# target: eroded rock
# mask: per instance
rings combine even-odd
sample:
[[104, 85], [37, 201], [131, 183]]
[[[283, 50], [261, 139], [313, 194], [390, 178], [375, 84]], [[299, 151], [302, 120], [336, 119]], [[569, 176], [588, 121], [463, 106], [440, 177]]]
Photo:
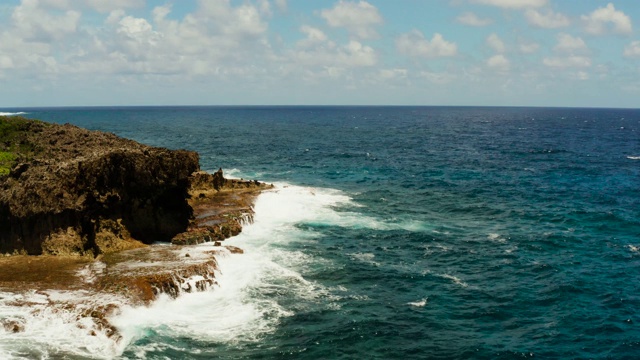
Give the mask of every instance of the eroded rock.
[[67, 255], [92, 255], [138, 247], [154, 241], [169, 241], [188, 227], [193, 212], [187, 201], [190, 174], [200, 169], [196, 152], [151, 147], [107, 133], [87, 130], [67, 124], [59, 125], [18, 119], [0, 118], [4, 122], [21, 122], [9, 139], [0, 139], [0, 150], [29, 148], [29, 152], [24, 154], [16, 150], [20, 161], [7, 176], [0, 176], [0, 253], [15, 253]]

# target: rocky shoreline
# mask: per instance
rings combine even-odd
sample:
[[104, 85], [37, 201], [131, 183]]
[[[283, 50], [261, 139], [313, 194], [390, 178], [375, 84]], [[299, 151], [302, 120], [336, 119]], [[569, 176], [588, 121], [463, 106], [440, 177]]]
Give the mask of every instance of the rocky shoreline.
[[[124, 304], [143, 306], [149, 304], [161, 294], [176, 297], [183, 293], [206, 290], [216, 285], [217, 257], [243, 253], [242, 249], [224, 245], [224, 240], [240, 233], [243, 225], [253, 222], [253, 204], [259, 193], [273, 187], [257, 181], [226, 179], [221, 169], [212, 174], [200, 171], [198, 154], [190, 151], [154, 148], [107, 133], [86, 130], [68, 124], [59, 125], [19, 118], [0, 118], [0, 154], [8, 154], [2, 164], [10, 170], [0, 175], [0, 252], [7, 256], [0, 256], [0, 290], [20, 294], [38, 294], [50, 309], [76, 312], [79, 318], [91, 319], [88, 333], [118, 339], [118, 330], [107, 321]], [[59, 291], [75, 292], [93, 299], [118, 299], [113, 301], [95, 301], [61, 300], [51, 295]], [[25, 332], [25, 323], [20, 319], [0, 319], [8, 332]], [[30, 306], [28, 296], [16, 301], [16, 306]], [[210, 242], [207, 247], [193, 245]]]

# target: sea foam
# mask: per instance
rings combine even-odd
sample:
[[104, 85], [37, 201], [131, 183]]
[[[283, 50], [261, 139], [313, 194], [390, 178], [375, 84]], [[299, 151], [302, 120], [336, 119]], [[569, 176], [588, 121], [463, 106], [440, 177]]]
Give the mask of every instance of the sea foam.
[[[244, 254], [233, 254], [211, 243], [207, 243], [183, 249], [193, 258], [215, 249], [218, 253], [217, 284], [207, 291], [183, 294], [175, 299], [162, 294], [150, 306], [130, 306], [122, 299], [103, 295], [98, 299], [88, 292], [33, 292], [26, 294], [0, 294], [0, 319], [7, 321], [15, 320], [24, 330], [16, 333], [0, 328], [0, 357], [8, 358], [72, 356], [99, 358], [111, 358], [121, 356], [145, 357], [163, 349], [181, 349], [184, 345], [173, 339], [188, 339], [228, 345], [252, 343], [275, 331], [281, 321], [307, 306], [335, 309], [339, 307], [336, 292], [304, 278], [304, 269], [311, 265], [330, 266], [325, 259], [313, 258], [299, 250], [294, 250], [295, 244], [307, 241], [318, 241], [318, 234], [299, 224], [322, 224], [331, 226], [389, 228], [397, 226], [353, 212], [339, 210], [345, 207], [353, 209], [358, 207], [347, 194], [333, 189], [301, 187], [279, 182], [274, 190], [264, 192], [256, 199], [254, 223], [246, 225], [240, 235], [224, 242], [244, 249]], [[108, 317], [109, 323], [117, 328], [118, 337], [110, 337], [106, 330], [95, 329], [90, 319], [81, 316], [84, 309], [103, 304], [117, 304], [118, 310]], [[77, 273], [79, 281], [91, 283], [96, 274], [104, 270], [103, 263], [97, 262]], [[149, 344], [148, 337], [155, 339], [169, 339], [163, 343]], [[118, 264], [122, 267], [135, 267], [141, 265], [134, 262]], [[68, 303], [75, 303], [74, 310], [63, 306]], [[183, 349], [193, 354], [197, 349]], [[368, 255], [357, 256], [368, 261]], [[15, 306], [18, 302], [29, 306]]]

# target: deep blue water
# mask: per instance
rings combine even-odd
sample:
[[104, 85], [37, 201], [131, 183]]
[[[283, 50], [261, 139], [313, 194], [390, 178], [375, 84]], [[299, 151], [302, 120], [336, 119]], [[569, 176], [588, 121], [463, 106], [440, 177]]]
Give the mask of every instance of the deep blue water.
[[[404, 359], [449, 358], [503, 359], [520, 358], [640, 358], [640, 142], [640, 110], [604, 109], [430, 107], [145, 107], [133, 108], [20, 109], [35, 118], [112, 132], [147, 144], [199, 151], [202, 169], [215, 170], [220, 167], [239, 177], [255, 178], [349, 198], [317, 209], [332, 212], [295, 221], [289, 237], [269, 246], [274, 262], [298, 274], [313, 290], [313, 296], [299, 294], [282, 279], [282, 290], [272, 291], [280, 279], [270, 278], [272, 287], [252, 287], [254, 299], [276, 303], [288, 315], [279, 317], [266, 312], [264, 318], [277, 318], [272, 327], [253, 338], [238, 336], [234, 341], [178, 336], [152, 328], [125, 348], [123, 357], [171, 358], [286, 359], [353, 358]], [[291, 261], [287, 254], [295, 254], [298, 261]]]

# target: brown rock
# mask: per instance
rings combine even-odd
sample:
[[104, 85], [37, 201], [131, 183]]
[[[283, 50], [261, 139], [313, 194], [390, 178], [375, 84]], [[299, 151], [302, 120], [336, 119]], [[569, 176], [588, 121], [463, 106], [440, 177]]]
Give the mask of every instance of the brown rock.
[[[21, 155], [21, 162], [6, 176], [0, 178], [0, 253], [52, 254], [65, 255], [96, 254], [139, 246], [133, 239], [148, 243], [155, 241], [168, 241], [187, 228], [193, 211], [186, 200], [190, 174], [199, 169], [198, 156], [195, 152], [150, 147], [106, 133], [86, 130], [70, 125], [58, 125], [21, 120], [21, 132], [13, 134], [11, 139], [0, 139], [0, 150], [17, 137], [21, 144], [29, 144], [30, 153]], [[1, 118], [0, 121], [18, 121]]]

